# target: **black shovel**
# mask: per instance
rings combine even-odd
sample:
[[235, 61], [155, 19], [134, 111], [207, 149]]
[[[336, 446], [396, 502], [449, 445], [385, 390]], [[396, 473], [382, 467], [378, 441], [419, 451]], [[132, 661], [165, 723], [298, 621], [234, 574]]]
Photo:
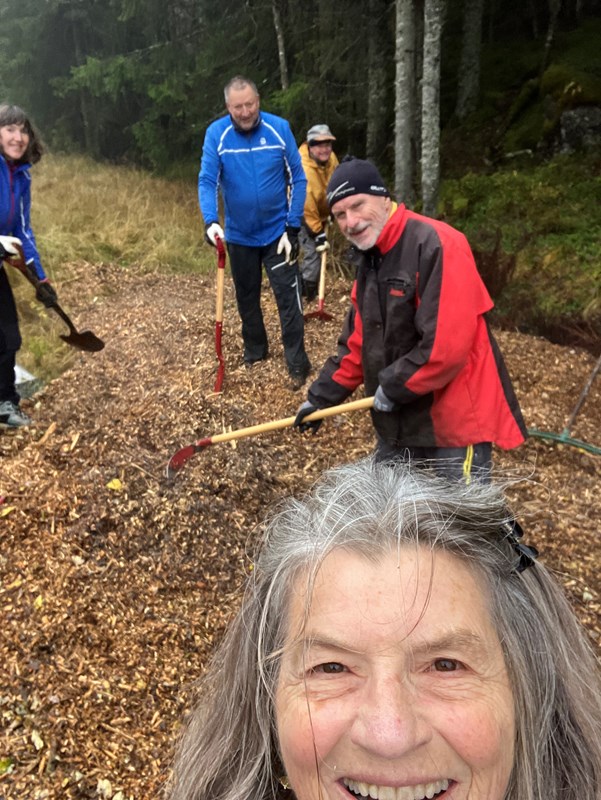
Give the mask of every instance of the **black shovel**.
[[[73, 347], [89, 352], [98, 352], [104, 348], [104, 342], [100, 339], [92, 332], [88, 330], [79, 332], [69, 317], [56, 301], [51, 307], [61, 318], [66, 323], [70, 330], [70, 334], [59, 334], [61, 339]], [[11, 265], [16, 266], [33, 286], [37, 289], [40, 283], [39, 279], [32, 265], [26, 264], [21, 248], [17, 247], [20, 257], [20, 263], [10, 260]]]

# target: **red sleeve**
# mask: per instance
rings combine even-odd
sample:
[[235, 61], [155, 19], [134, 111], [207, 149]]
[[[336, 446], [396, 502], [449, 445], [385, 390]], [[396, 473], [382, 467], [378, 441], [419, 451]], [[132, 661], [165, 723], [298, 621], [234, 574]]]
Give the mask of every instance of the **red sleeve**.
[[415, 317], [415, 326], [419, 339], [412, 349], [380, 372], [379, 380], [387, 396], [399, 403], [414, 401], [417, 395], [423, 395], [446, 386], [464, 367], [471, 351], [476, 333], [479, 318], [494, 305], [477, 271], [474, 259], [466, 239], [462, 234], [445, 226], [432, 240], [433, 246], [422, 249], [417, 274], [417, 307]]

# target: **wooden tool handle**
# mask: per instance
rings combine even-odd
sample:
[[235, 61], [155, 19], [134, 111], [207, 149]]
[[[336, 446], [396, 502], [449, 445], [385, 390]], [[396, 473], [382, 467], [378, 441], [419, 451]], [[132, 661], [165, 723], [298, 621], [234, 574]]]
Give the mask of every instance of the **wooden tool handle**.
[[[251, 436], [265, 432], [282, 429], [292, 426], [296, 420], [296, 416], [289, 417], [260, 424], [241, 429], [212, 436], [210, 440], [212, 444], [234, 440]], [[306, 416], [303, 421], [308, 422], [325, 418], [352, 411], [371, 408], [373, 405], [373, 397], [367, 397], [361, 399], [318, 410], [311, 414]]]
[[326, 272], [327, 254], [327, 250], [324, 250], [321, 255], [321, 263], [319, 284], [318, 291], [318, 299], [322, 301], [325, 297], [325, 284]]

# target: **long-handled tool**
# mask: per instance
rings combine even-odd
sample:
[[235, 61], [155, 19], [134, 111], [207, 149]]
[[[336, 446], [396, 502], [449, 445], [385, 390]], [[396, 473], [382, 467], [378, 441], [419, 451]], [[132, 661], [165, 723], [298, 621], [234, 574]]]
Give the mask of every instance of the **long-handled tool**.
[[304, 319], [307, 320], [312, 318], [316, 318], [327, 321], [334, 319], [331, 315], [324, 310], [325, 286], [326, 263], [327, 259], [327, 251], [323, 250], [321, 257], [321, 263], [319, 284], [318, 291], [318, 307], [316, 311], [304, 314]]
[[217, 393], [221, 392], [225, 368], [222, 350], [222, 331], [224, 296], [224, 290], [225, 272], [226, 254], [223, 242], [218, 236], [215, 236], [218, 256], [216, 307], [215, 340], [216, 355], [218, 360], [218, 368], [214, 390]]
[[[89, 352], [97, 352], [103, 349], [105, 345], [103, 341], [90, 331], [78, 331], [69, 317], [59, 304], [60, 303], [56, 302], [50, 307], [57, 313], [70, 329], [70, 334], [59, 334], [61, 339], [73, 347]], [[40, 283], [39, 279], [32, 265], [26, 264], [22, 248], [20, 244], [15, 244], [15, 247], [18, 252], [18, 256], [8, 262], [12, 265], [16, 267], [37, 290]]]
[[[213, 444], [229, 441], [252, 436], [261, 433], [290, 427], [294, 424], [296, 416], [289, 417], [200, 439], [193, 443], [178, 450], [170, 459], [166, 468], [167, 477], [172, 478], [184, 465], [191, 457]], [[305, 417], [303, 421], [309, 421], [321, 419], [356, 410], [371, 408], [373, 404], [373, 396], [319, 410]]]
[[536, 429], [528, 429], [528, 435], [553, 441], [562, 444], [570, 445], [582, 450], [589, 452], [595, 455], [601, 455], [601, 448], [583, 441], [574, 438], [570, 436], [570, 430], [590, 390], [597, 375], [601, 369], [601, 355], [597, 361], [586, 384], [583, 389], [564, 429], [560, 434], [550, 432], [540, 431]]

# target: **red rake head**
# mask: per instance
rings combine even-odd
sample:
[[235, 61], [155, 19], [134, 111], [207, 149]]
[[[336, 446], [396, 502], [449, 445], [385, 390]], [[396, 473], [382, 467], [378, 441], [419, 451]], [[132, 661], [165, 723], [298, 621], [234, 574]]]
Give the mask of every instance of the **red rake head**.
[[212, 444], [212, 437], [207, 437], [184, 447], [179, 450], [169, 459], [165, 473], [167, 478], [174, 478], [177, 473], [185, 464], [190, 458], [208, 446]]

